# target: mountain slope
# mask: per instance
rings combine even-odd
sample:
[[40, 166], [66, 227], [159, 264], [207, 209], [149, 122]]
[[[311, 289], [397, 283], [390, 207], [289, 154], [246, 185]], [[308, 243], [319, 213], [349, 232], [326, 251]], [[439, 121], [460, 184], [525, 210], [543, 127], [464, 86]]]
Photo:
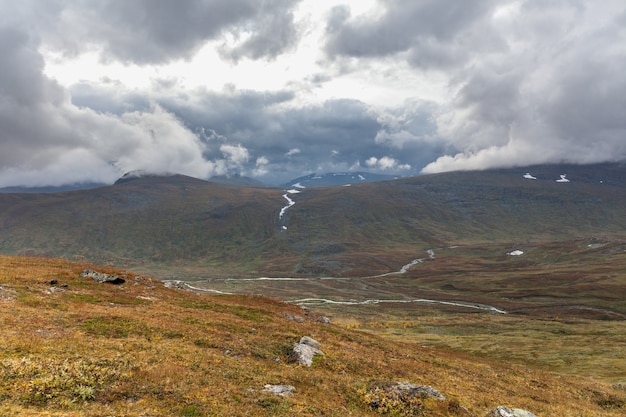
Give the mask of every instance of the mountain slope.
[[[626, 208], [625, 168], [620, 165], [535, 167], [523, 169], [449, 173], [360, 184], [349, 187], [321, 187], [293, 190], [291, 194], [279, 189], [232, 187], [182, 176], [136, 178], [110, 187], [54, 194], [0, 194], [0, 252], [8, 254], [30, 254], [74, 258], [144, 268], [164, 277], [171, 273], [173, 264], [178, 274], [196, 275], [226, 273], [259, 275], [270, 274], [315, 275], [358, 275], [389, 272], [430, 247], [468, 243], [509, 242], [567, 239], [584, 236], [623, 236], [626, 229]], [[529, 169], [537, 180], [530, 180], [521, 176]], [[571, 182], [557, 183], [563, 173]]]
[[[482, 416], [499, 404], [526, 409], [540, 416], [622, 416], [626, 405], [625, 392], [587, 378], [559, 375], [499, 361], [480, 360], [406, 343], [392, 342], [320, 321], [319, 317], [300, 308], [261, 297], [209, 296], [168, 288], [154, 278], [125, 271], [59, 260], [0, 256], [0, 383], [0, 415], [39, 416], [166, 415], [177, 416], [282, 416], [343, 415], [362, 416], [387, 415]], [[415, 398], [407, 402], [389, 397], [380, 388], [398, 381], [434, 387], [447, 398], [443, 400]], [[289, 351], [302, 336], [313, 336], [326, 354], [317, 358], [310, 368], [290, 362]], [[117, 275], [126, 281], [120, 285], [100, 283], [80, 274], [86, 268]], [[265, 390], [265, 385], [292, 385], [295, 390], [291, 396], [279, 396]]]

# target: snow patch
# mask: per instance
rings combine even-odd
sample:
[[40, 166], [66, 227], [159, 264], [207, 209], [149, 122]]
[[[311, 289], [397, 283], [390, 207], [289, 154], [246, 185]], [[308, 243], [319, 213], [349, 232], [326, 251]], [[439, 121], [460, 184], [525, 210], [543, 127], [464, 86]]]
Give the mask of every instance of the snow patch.
[[529, 173], [525, 173], [523, 176], [523, 178], [528, 179], [535, 180], [538, 179]]
[[304, 186], [299, 182], [295, 184], [293, 184], [293, 187], [303, 189], [307, 187]]
[[520, 250], [515, 250], [509, 253], [508, 254], [508, 255], [515, 256], [520, 256], [524, 254], [524, 252]]
[[560, 179], [557, 179], [556, 182], [561, 183], [566, 183], [570, 182], [570, 180], [566, 178], [566, 174], [561, 174], [560, 177]]
[[426, 252], [428, 255], [430, 259], [435, 259], [435, 254], [434, 250], [430, 249], [429, 248]]

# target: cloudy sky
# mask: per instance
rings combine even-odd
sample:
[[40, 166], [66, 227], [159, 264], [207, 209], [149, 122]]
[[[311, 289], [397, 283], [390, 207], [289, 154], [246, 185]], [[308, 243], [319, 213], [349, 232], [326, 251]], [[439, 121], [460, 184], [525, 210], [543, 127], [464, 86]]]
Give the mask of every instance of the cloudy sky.
[[127, 171], [178, 172], [206, 179], [215, 175], [239, 174], [276, 184], [311, 172], [364, 171], [402, 175], [556, 162], [585, 163], [626, 160], [626, 2], [620, 0], [189, 0], [0, 0], [0, 187], [14, 185], [41, 186], [93, 181], [110, 183]]

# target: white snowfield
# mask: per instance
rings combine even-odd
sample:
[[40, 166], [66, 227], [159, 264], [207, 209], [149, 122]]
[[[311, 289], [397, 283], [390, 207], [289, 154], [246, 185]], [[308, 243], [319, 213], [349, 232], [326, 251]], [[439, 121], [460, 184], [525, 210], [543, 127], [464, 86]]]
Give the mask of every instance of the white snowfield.
[[570, 182], [570, 180], [566, 178], [566, 174], [561, 174], [559, 179], [556, 180], [556, 182], [561, 183], [566, 183]]
[[524, 254], [524, 252], [520, 250], [515, 250], [509, 253], [508, 254], [508, 255], [515, 256], [520, 256]]
[[534, 180], [538, 179], [529, 173], [525, 173], [523, 176], [523, 178]]

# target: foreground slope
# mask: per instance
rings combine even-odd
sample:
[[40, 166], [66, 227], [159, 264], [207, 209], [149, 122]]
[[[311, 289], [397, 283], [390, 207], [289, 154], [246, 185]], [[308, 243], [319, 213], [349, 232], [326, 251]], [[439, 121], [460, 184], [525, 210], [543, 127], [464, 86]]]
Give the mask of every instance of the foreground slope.
[[[260, 297], [200, 295], [168, 287], [148, 276], [78, 263], [40, 258], [0, 257], [0, 398], [0, 415], [98, 416], [105, 415], [183, 416], [226, 415], [350, 415], [357, 416], [376, 415], [483, 416], [499, 404], [528, 410], [539, 416], [620, 416], [626, 409], [626, 394], [621, 387], [612, 387], [589, 379], [553, 374], [518, 365], [470, 358], [410, 344], [386, 341], [377, 337], [340, 328], [298, 308]], [[410, 405], [392, 401], [372, 402], [371, 386], [400, 381], [432, 386], [445, 395], [446, 400], [414, 399]], [[317, 357], [311, 368], [289, 362], [288, 351], [305, 334], [321, 342], [325, 356]], [[117, 286], [79, 276], [85, 268], [116, 274], [126, 282]], [[296, 388], [292, 396], [282, 397], [263, 390], [266, 384], [286, 384]]]
[[[528, 168], [477, 172], [457, 172], [340, 187], [321, 187], [292, 190], [231, 187], [182, 176], [136, 178], [110, 187], [54, 194], [0, 194], [0, 252], [7, 254], [28, 254], [72, 258], [136, 268], [161, 276], [207, 276], [225, 273], [238, 275], [359, 276], [396, 270], [414, 255], [430, 248], [472, 243], [546, 241], [594, 236], [623, 237], [626, 230], [626, 169], [621, 164], [608, 165], [532, 167], [533, 180], [522, 177]], [[570, 182], [556, 182], [564, 174]]]

